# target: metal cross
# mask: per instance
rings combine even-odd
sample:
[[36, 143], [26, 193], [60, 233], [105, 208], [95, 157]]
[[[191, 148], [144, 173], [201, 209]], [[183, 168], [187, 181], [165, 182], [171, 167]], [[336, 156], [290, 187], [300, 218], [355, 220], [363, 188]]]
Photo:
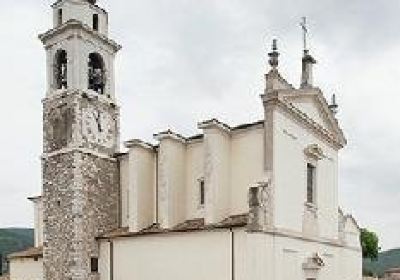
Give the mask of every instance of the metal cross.
[[303, 44], [304, 50], [307, 50], [307, 39], [308, 31], [306, 17], [302, 17], [302, 22], [300, 24], [301, 28], [302, 26], [303, 34]]

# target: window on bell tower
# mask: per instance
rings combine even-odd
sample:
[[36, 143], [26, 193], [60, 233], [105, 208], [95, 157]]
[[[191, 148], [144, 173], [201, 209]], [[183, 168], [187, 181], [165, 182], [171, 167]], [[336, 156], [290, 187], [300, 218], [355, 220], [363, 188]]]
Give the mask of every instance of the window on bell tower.
[[89, 56], [88, 73], [89, 77], [88, 78], [88, 88], [98, 93], [99, 94], [104, 94], [106, 81], [105, 68], [103, 59], [100, 54], [96, 53], [91, 53]]
[[55, 57], [54, 72], [55, 88], [58, 89], [67, 89], [68, 84], [67, 81], [67, 52], [64, 50], [58, 50], [56, 53]]

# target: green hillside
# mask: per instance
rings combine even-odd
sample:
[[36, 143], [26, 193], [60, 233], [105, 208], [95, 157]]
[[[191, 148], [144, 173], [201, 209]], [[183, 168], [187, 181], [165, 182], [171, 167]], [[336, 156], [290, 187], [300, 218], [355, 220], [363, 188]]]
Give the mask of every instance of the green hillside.
[[[34, 242], [34, 234], [32, 229], [11, 228], [7, 229], [0, 229], [0, 255], [3, 256], [3, 270], [5, 270], [5, 257], [9, 254], [15, 252], [20, 251], [33, 246]], [[0, 273], [1, 276], [1, 270]]]
[[364, 270], [373, 272], [376, 275], [382, 276], [383, 272], [388, 269], [398, 267], [400, 267], [400, 248], [396, 249], [394, 249], [386, 251], [379, 253], [379, 257], [377, 261], [364, 260]]

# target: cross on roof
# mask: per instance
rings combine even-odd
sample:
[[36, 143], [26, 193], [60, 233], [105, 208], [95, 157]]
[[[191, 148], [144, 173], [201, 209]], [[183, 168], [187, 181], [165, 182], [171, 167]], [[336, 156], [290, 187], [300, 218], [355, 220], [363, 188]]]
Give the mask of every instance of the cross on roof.
[[307, 36], [308, 34], [307, 21], [306, 17], [302, 17], [302, 22], [300, 24], [301, 28], [302, 26], [303, 34], [303, 46], [304, 50], [307, 50]]

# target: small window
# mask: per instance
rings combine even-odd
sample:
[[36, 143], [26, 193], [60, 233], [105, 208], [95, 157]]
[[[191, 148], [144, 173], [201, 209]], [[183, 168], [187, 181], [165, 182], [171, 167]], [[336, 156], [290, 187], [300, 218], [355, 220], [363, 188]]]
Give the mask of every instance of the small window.
[[93, 17], [93, 30], [94, 30], [98, 31], [99, 27], [99, 19], [98, 14], [94, 14]]
[[199, 185], [200, 199], [200, 206], [204, 206], [205, 202], [205, 184], [204, 179], [200, 179], [199, 181]]
[[315, 202], [315, 176], [316, 170], [315, 166], [309, 163], [307, 165], [307, 202], [310, 203], [314, 204]]
[[96, 258], [92, 257], [91, 260], [91, 272], [93, 273], [97, 273], [98, 271], [98, 258]]
[[63, 22], [63, 11], [64, 10], [60, 9], [58, 11], [58, 25], [61, 25]]

